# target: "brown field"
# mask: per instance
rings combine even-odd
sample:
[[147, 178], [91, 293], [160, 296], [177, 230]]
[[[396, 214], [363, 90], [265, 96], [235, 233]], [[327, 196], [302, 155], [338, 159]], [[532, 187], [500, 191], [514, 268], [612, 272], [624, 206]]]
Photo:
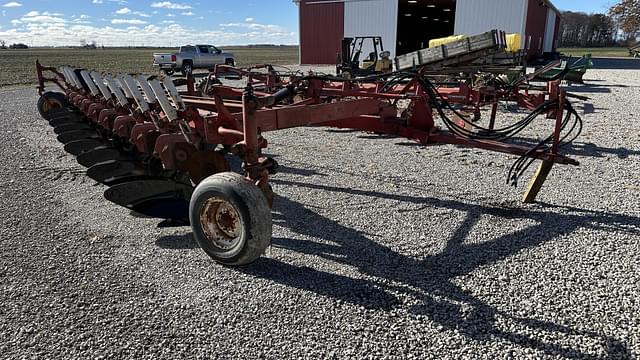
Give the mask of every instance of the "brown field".
[[[38, 58], [43, 65], [50, 66], [70, 65], [110, 72], [123, 72], [152, 74], [158, 72], [152, 66], [152, 53], [157, 52], [168, 52], [175, 51], [175, 49], [153, 49], [149, 48], [141, 49], [113, 48], [94, 50], [89, 50], [73, 48], [51, 48], [47, 49], [11, 50], [0, 50], [0, 62], [2, 70], [0, 74], [0, 86], [36, 84], [35, 62]], [[267, 63], [285, 65], [298, 63], [298, 47], [294, 46], [284, 47], [224, 47], [224, 50], [234, 52], [239, 66], [244, 66], [262, 63]]]

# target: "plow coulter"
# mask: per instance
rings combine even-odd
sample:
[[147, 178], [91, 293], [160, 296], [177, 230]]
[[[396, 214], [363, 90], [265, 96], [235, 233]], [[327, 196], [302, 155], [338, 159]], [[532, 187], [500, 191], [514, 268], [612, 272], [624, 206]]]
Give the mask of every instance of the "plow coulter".
[[[357, 79], [347, 79], [323, 74], [279, 73], [269, 66], [263, 71], [220, 66], [196, 86], [192, 77], [186, 81], [187, 91], [179, 91], [171, 78], [123, 74], [108, 74], [68, 67], [50, 68], [37, 64], [40, 114], [51, 124], [58, 139], [87, 171], [87, 176], [106, 186], [105, 198], [142, 215], [164, 220], [165, 225], [191, 225], [194, 237], [203, 250], [215, 260], [228, 265], [244, 265], [256, 260], [270, 244], [272, 227], [271, 210], [274, 195], [268, 178], [277, 173], [278, 163], [263, 153], [268, 144], [265, 136], [268, 132], [303, 126], [346, 128], [407, 138], [424, 145], [451, 144], [484, 149], [515, 155], [518, 159], [510, 170], [508, 181], [514, 184], [531, 163], [538, 160], [541, 166], [525, 195], [526, 203], [534, 200], [553, 164], [579, 164], [560, 153], [563, 145], [573, 140], [581, 128], [581, 122], [558, 82], [549, 82], [545, 88], [534, 94], [512, 83], [503, 89], [473, 87], [462, 83], [445, 87], [432, 80], [425, 70], [415, 69]], [[533, 111], [527, 117], [506, 126], [495, 127], [498, 102], [515, 100]], [[535, 121], [549, 121], [550, 135], [532, 147], [508, 142]], [[476, 110], [493, 106], [489, 123], [482, 125], [479, 119], [470, 119], [462, 110]], [[238, 88], [223, 85], [218, 77], [227, 72], [245, 81], [246, 86]], [[240, 172], [232, 172], [228, 161], [232, 156], [243, 162]], [[61, 91], [45, 91], [46, 83], [55, 83]]]

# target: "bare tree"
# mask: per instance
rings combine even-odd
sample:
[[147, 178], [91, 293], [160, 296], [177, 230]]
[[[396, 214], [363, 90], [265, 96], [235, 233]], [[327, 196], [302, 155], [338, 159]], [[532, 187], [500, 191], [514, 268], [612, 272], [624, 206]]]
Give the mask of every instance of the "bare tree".
[[573, 12], [567, 11], [562, 14], [561, 25], [559, 35], [560, 45], [566, 47], [596, 47], [611, 46], [615, 44], [615, 35], [616, 31], [614, 22], [608, 15], [602, 14], [587, 14], [579, 12]]
[[633, 40], [640, 35], [640, 0], [619, 0], [617, 4], [610, 8], [609, 14], [618, 25], [620, 30], [626, 35], [626, 40]]
[[4, 40], [0, 40], [0, 49], [6, 49], [6, 42]]

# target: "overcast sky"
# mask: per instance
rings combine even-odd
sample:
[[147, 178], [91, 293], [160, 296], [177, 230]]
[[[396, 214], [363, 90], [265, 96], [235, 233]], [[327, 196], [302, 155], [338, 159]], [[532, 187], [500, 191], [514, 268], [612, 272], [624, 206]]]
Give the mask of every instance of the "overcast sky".
[[[185, 43], [212, 43], [218, 45], [238, 45], [263, 43], [278, 44], [298, 44], [297, 6], [290, 0], [216, 0], [196, 2], [192, 1], [108, 0], [18, 0], [14, 1], [0, 0], [0, 39], [10, 43], [22, 42], [34, 46], [79, 45], [81, 41], [96, 41], [99, 45], [112, 46], [178, 46]], [[592, 12], [604, 12], [613, 1], [601, 0], [553, 0], [559, 9]]]

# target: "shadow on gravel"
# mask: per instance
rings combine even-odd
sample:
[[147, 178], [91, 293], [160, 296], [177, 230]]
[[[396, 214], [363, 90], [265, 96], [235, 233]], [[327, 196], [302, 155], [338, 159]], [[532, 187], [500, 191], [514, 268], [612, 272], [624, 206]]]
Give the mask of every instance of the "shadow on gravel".
[[[623, 70], [640, 70], [640, 59], [617, 57], [592, 57], [593, 69]], [[570, 65], [581, 57], [568, 57], [566, 59]], [[588, 77], [588, 71], [587, 74]]]
[[[319, 271], [308, 267], [291, 265], [277, 260], [262, 257], [252, 264], [239, 270], [245, 273], [280, 283], [289, 286], [314, 292], [320, 295], [344, 301], [371, 309], [392, 310], [398, 303], [397, 298], [379, 286], [367, 280], [357, 279], [337, 274]], [[274, 246], [287, 247], [282, 245], [290, 241], [289, 239], [273, 238]]]
[[593, 103], [583, 102], [584, 103], [574, 104], [574, 108], [580, 113], [578, 114], [595, 114], [603, 112], [610, 110], [609, 108], [599, 107], [594, 106]]
[[283, 173], [296, 175], [303, 176], [327, 176], [326, 174], [316, 171], [318, 170], [310, 169], [294, 168], [294, 167], [283, 165], [279, 165], [278, 168], [278, 173]]
[[[612, 155], [620, 159], [626, 159], [633, 156], [640, 156], [640, 150], [635, 150], [623, 147], [613, 148], [601, 146], [590, 142], [580, 142], [576, 141], [561, 148], [560, 152], [564, 155], [571, 156], [590, 157], [603, 158]], [[510, 139], [510, 143], [522, 146], [531, 147], [536, 145], [537, 141], [533, 139], [521, 137], [514, 137]], [[466, 147], [460, 146], [461, 149]]]
[[340, 134], [351, 133], [361, 132], [361, 130], [347, 129], [325, 129], [324, 131], [328, 133], [336, 133]]
[[602, 69], [625, 70], [640, 70], [640, 59], [626, 58], [592, 58], [594, 69]]
[[[548, 212], [552, 205], [541, 204], [542, 208], [532, 209], [509, 208], [502, 205], [491, 206], [427, 197], [415, 197], [304, 183], [293, 181], [272, 180], [278, 184], [378, 198], [390, 199], [406, 204], [409, 209], [403, 211], [419, 211], [429, 208], [451, 209], [467, 213], [466, 218], [458, 228], [454, 229], [446, 247], [440, 254], [421, 259], [405, 256], [370, 239], [369, 235], [341, 225], [316, 213], [293, 201], [278, 196], [274, 205], [274, 221], [297, 233], [322, 239], [330, 244], [279, 238], [273, 239], [274, 246], [320, 257], [356, 268], [369, 280], [358, 280], [339, 275], [291, 265], [272, 259], [264, 259], [240, 271], [347, 302], [385, 310], [392, 308], [398, 303], [392, 293], [400, 293], [413, 298], [419, 303], [409, 310], [416, 315], [425, 315], [445, 328], [459, 332], [480, 342], [499, 339], [557, 356], [586, 359], [599, 358], [564, 344], [579, 335], [602, 345], [610, 358], [630, 357], [630, 352], [626, 344], [614, 338], [593, 332], [580, 330], [549, 322], [515, 316], [501, 311], [477, 298], [454, 283], [456, 277], [466, 275], [480, 267], [500, 261], [525, 249], [537, 246], [579, 229], [591, 229], [640, 234], [640, 221], [635, 217], [571, 208], [556, 207], [557, 212]], [[532, 220], [538, 224], [484, 243], [464, 244], [467, 234], [485, 213], [501, 218]], [[529, 329], [542, 334], [539, 338], [521, 334], [521, 329]], [[504, 323], [511, 325], [506, 328], [518, 330], [506, 331]]]
[[572, 86], [567, 88], [567, 91], [571, 93], [591, 93], [596, 94], [594, 93], [608, 94], [612, 92], [611, 89], [612, 86], [608, 85], [596, 85], [587, 84], [580, 86]]
[[626, 159], [632, 156], [640, 156], [640, 150], [634, 150], [622, 147], [615, 148], [611, 148], [599, 146], [593, 143], [585, 143], [575, 142], [562, 149], [562, 152], [567, 155], [572, 155], [588, 157], [605, 157], [608, 155], [614, 155], [620, 159]]
[[357, 138], [362, 139], [376, 140], [385, 139], [394, 139], [401, 138], [397, 135], [385, 134], [365, 133], [367, 132], [364, 133], [360, 135], [357, 135]]
[[159, 247], [165, 249], [175, 250], [192, 249], [196, 249], [200, 247], [196, 242], [191, 233], [181, 235], [177, 235], [163, 236], [156, 240], [155, 244]]

